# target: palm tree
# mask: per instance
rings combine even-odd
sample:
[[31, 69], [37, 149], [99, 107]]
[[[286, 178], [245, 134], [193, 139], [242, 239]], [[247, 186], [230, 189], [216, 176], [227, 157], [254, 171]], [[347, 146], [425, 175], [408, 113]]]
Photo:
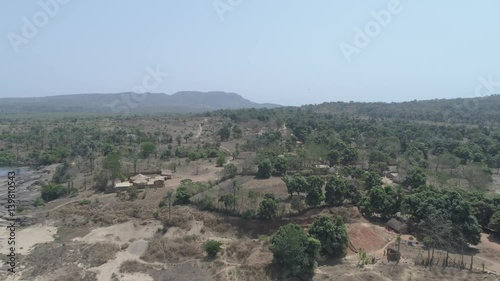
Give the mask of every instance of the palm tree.
[[168, 208], [169, 214], [169, 220], [171, 217], [171, 201], [173, 197], [174, 193], [172, 190], [168, 190], [166, 196], [167, 200], [168, 198], [168, 202], [169, 210]]

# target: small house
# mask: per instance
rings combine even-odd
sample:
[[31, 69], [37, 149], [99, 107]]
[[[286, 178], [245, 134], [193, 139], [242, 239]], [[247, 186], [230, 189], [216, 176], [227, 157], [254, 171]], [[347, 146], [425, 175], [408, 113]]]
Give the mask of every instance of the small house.
[[172, 174], [174, 173], [170, 170], [161, 170], [161, 175], [164, 179], [165, 180], [172, 179]]
[[143, 189], [146, 188], [146, 187], [148, 183], [148, 179], [143, 178], [139, 178], [133, 181], [133, 186], [139, 189]]
[[407, 224], [404, 223], [395, 218], [391, 218], [386, 224], [386, 226], [398, 233], [403, 234], [407, 233], [408, 229], [408, 228]]
[[130, 177], [130, 181], [133, 183], [137, 181], [142, 181], [146, 180], [145, 181], [149, 180], [149, 177], [142, 174], [137, 174], [137, 175]]
[[401, 256], [400, 252], [397, 251], [393, 249], [389, 248], [387, 250], [387, 259], [390, 263], [390, 261], [394, 261], [396, 262], [400, 260]]
[[133, 186], [132, 183], [128, 182], [122, 182], [120, 183], [115, 183], [114, 187], [113, 188], [113, 192], [121, 192], [126, 191], [131, 187]]

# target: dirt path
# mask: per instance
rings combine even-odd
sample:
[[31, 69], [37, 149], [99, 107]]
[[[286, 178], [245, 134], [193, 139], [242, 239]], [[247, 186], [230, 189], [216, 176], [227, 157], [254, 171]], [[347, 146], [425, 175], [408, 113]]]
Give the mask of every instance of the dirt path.
[[199, 137], [200, 137], [203, 130], [203, 128], [201, 124], [198, 124], [199, 128], [197, 133], [195, 137], [195, 138], [199, 139]]
[[70, 204], [82, 201], [83, 200], [89, 200], [103, 198], [108, 197], [115, 196], [117, 195], [113, 193], [111, 194], [103, 194], [92, 196], [88, 198], [82, 198], [69, 201], [54, 207], [45, 211], [46, 212], [51, 212], [59, 209]]
[[[203, 127], [201, 123], [197, 125], [199, 126], [199, 128], [197, 133], [195, 137], [195, 138], [199, 139], [202, 133], [203, 129]], [[204, 121], [205, 123], [208, 122], [207, 118], [204, 118]]]

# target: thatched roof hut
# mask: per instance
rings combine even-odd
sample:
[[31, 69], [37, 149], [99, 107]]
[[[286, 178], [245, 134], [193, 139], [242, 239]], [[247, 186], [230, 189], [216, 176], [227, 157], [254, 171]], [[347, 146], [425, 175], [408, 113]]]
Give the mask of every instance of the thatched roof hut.
[[161, 170], [161, 176], [164, 177], [165, 181], [167, 179], [171, 179], [172, 177], [173, 172], [170, 170]]
[[405, 233], [408, 231], [408, 227], [407, 224], [404, 223], [395, 218], [391, 218], [385, 225], [392, 229], [398, 233], [404, 234]]
[[130, 181], [132, 182], [143, 181], [148, 181], [149, 179], [149, 177], [142, 174], [137, 174], [137, 175], [130, 177]]

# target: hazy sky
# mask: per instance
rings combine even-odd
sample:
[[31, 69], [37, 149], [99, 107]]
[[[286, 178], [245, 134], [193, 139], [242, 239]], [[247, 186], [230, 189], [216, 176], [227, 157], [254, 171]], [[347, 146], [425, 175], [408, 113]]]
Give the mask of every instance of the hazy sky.
[[487, 93], [494, 87], [499, 94], [500, 83], [500, 0], [465, 1], [405, 0], [338, 1], [334, 0], [301, 1], [297, 0], [195, 0], [131, 1], [63, 0], [17, 1], [2, 1], [0, 19], [0, 97], [22, 97], [85, 93], [105, 93], [129, 91], [142, 84], [149, 74], [147, 68], [168, 72], [169, 76], [148, 82], [152, 91], [170, 94], [183, 90], [218, 90], [234, 92], [254, 101], [294, 105], [336, 101], [392, 101], [475, 96], [480, 83], [478, 77], [493, 77]]

